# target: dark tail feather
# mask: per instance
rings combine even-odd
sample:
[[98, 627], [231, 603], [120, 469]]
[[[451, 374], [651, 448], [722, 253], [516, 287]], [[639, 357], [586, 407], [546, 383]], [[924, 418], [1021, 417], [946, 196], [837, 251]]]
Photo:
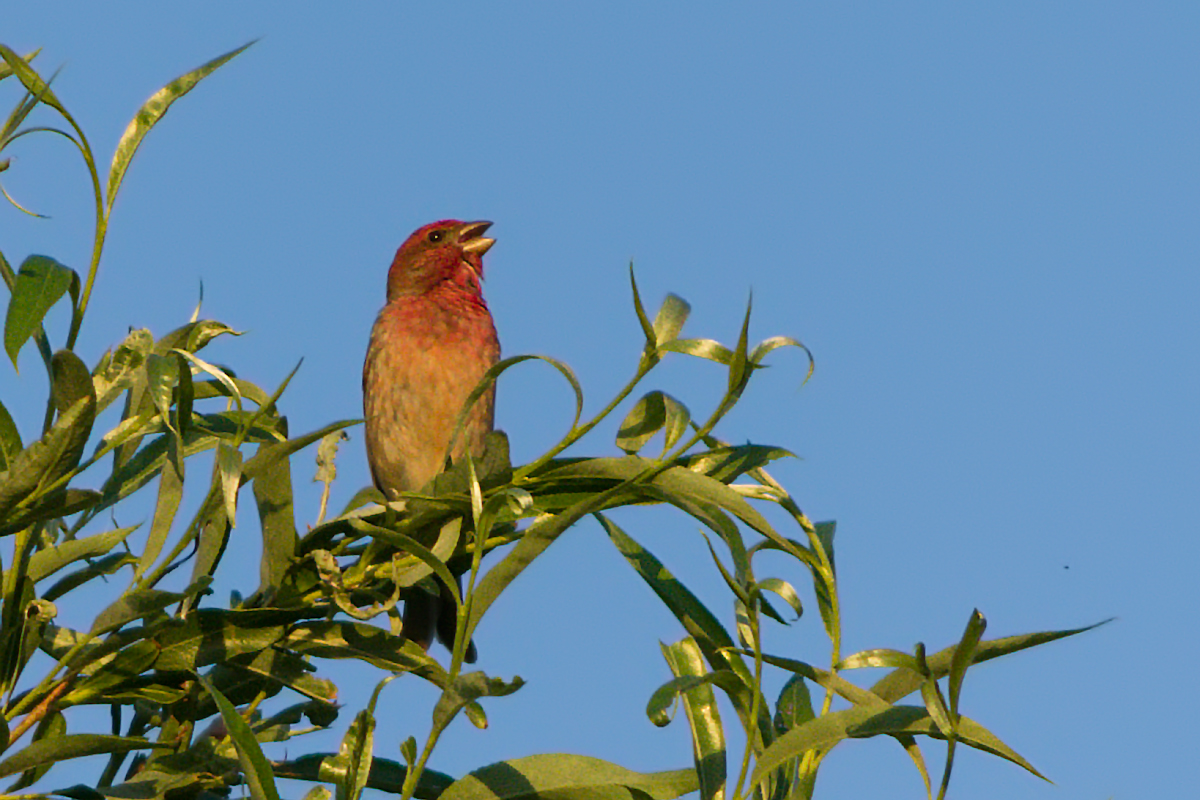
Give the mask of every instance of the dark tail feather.
[[[439, 582], [440, 596], [436, 597], [418, 588], [406, 598], [402, 621], [404, 635], [419, 644], [424, 650], [428, 650], [436, 633], [436, 639], [448, 648], [453, 648], [456, 631], [457, 617], [455, 601], [449, 589]], [[464, 662], [474, 664], [477, 658], [477, 650], [473, 641], [469, 642], [464, 655]]]

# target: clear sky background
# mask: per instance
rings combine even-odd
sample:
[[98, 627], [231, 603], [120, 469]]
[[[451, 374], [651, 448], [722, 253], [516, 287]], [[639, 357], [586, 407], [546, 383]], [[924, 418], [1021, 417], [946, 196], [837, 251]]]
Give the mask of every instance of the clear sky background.
[[[1053, 786], [977, 751], [960, 751], [951, 796], [978, 798], [1174, 797], [1195, 789], [1197, 618], [1200, 289], [1200, 6], [1184, 3], [509, 4], [7, 3], [0, 40], [62, 72], [54, 86], [105, 162], [138, 105], [167, 81], [257, 36], [263, 39], [181, 100], [148, 138], [124, 184], [79, 351], [90, 365], [133, 324], [162, 334], [188, 319], [203, 280], [205, 314], [248, 332], [207, 352], [268, 388], [305, 360], [282, 402], [294, 433], [360, 414], [360, 363], [394, 249], [419, 224], [446, 217], [495, 220], [485, 288], [507, 354], [546, 353], [574, 366], [595, 411], [632, 375], [642, 339], [628, 296], [631, 258], [649, 306], [675, 291], [694, 306], [686, 332], [733, 343], [749, 293], [754, 292], [753, 340], [781, 333], [802, 339], [816, 355], [816, 376], [800, 389], [806, 363], [797, 352], [777, 351], [718, 435], [785, 446], [801, 456], [773, 469], [814, 520], [835, 519], [847, 649], [949, 645], [978, 606], [993, 637], [1119, 619], [1096, 631], [971, 670], [962, 706], [1057, 783]], [[692, 763], [684, 722], [659, 731], [643, 715], [650, 692], [669, 677], [657, 644], [684, 634], [588, 519], [558, 542], [493, 610], [477, 634], [484, 670], [529, 681], [515, 696], [490, 702], [488, 732], [458, 721], [431, 765], [454, 774], [503, 758], [553, 751], [582, 752], [648, 771]], [[16, 149], [4, 186], [48, 221], [0, 207], [0, 248], [13, 264], [36, 252], [85, 270], [91, 233], [90, 193], [77, 154], [60, 139], [30, 137]], [[523, 462], [555, 442], [569, 423], [570, 393], [546, 366], [524, 365], [501, 379], [497, 420]], [[920, 781], [899, 746], [884, 740], [842, 744], [822, 770], [817, 796], [922, 797]], [[692, 521], [652, 508], [621, 515], [620, 522], [714, 605], [726, 594]], [[377, 755], [398, 759], [397, 741], [426, 732], [432, 693], [413, 678], [385, 690]], [[0, 394], [28, 439], [37, 433], [46, 383], [31, 347], [19, 373], [0, 367]], [[650, 381], [707, 415], [725, 377], [715, 364], [670, 364]], [[806, 615], [790, 629], [771, 629], [767, 649], [822, 664], [828, 651], [809, 591]], [[256, 517], [246, 503], [219, 593], [257, 586]], [[331, 750], [377, 679], [369, 670], [334, 672], [348, 709], [319, 746]], [[369, 480], [358, 430], [340, 456], [336, 508]], [[294, 465], [300, 521], [316, 518], [309, 452]], [[575, 452], [614, 454], [611, 424]], [[0, 87], [5, 111], [19, 99], [12, 80]], [[67, 327], [62, 313], [49, 322], [57, 347]], [[61, 767], [49, 783], [74, 783]], [[925, 748], [937, 770], [942, 747]]]

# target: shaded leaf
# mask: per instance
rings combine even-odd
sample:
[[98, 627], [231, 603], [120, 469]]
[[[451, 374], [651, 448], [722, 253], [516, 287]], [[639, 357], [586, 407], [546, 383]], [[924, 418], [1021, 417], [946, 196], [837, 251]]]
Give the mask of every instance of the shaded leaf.
[[7, 409], [0, 402], [0, 472], [7, 470], [15, 457], [19, 454], [23, 447], [19, 432]]
[[96, 397], [91, 376], [86, 366], [78, 356], [69, 350], [59, 350], [53, 355], [51, 363], [52, 381], [51, 394], [56, 409], [61, 415], [79, 401], [88, 398], [95, 404]]
[[298, 653], [320, 658], [361, 660], [383, 669], [396, 672], [412, 672], [443, 688], [447, 687], [449, 678], [444, 668], [415, 643], [375, 626], [366, 623], [337, 621], [300, 622], [289, 629], [280, 646]]
[[[294, 760], [273, 763], [276, 777], [315, 781], [322, 780], [321, 775], [327, 774], [326, 762], [337, 757], [333, 754], [316, 753], [303, 756]], [[407, 768], [397, 762], [376, 757], [372, 761], [366, 784], [367, 788], [398, 794], [402, 793], [404, 782], [407, 776]], [[414, 796], [422, 800], [436, 800], [455, 780], [448, 775], [426, 768], [419, 778]]]
[[116, 629], [129, 622], [155, 614], [169, 606], [182, 601], [206, 589], [212, 579], [205, 578], [194, 583], [182, 592], [178, 593], [154, 589], [135, 591], [125, 594], [105, 609], [95, 618], [91, 630], [95, 634], [102, 634]]
[[442, 800], [532, 800], [536, 798], [556, 798], [579, 797], [595, 800], [669, 800], [697, 790], [700, 784], [694, 769], [688, 769], [654, 773], [638, 773], [596, 758], [564, 754], [544, 754], [498, 762], [474, 771], [453, 784], [441, 796]]
[[85, 397], [60, 416], [52, 428], [40, 439], [19, 453], [8, 470], [0, 474], [0, 518], [4, 517], [10, 510], [42, 488], [54, 483], [78, 464], [95, 418], [95, 402]]
[[197, 678], [216, 703], [227, 731], [235, 746], [247, 785], [254, 800], [279, 800], [271, 767], [249, 726], [236, 709], [212, 684], [204, 675], [198, 673]]
[[[51, 740], [59, 738], [65, 735], [67, 730], [66, 719], [61, 713], [52, 712], [38, 723], [32, 741]], [[53, 763], [44, 763], [38, 767], [24, 772], [19, 779], [7, 788], [8, 793], [16, 792], [33, 785], [45, 775], [53, 765]]]
[[[261, 591], [269, 593], [280, 587], [297, 554], [299, 540], [295, 525], [290, 459], [280, 459], [259, 473], [253, 482], [253, 491], [262, 533], [262, 555], [260, 565]], [[345, 436], [344, 432], [339, 430], [329, 436]], [[267, 445], [259, 444], [260, 450]]]
[[47, 256], [33, 255], [25, 259], [18, 272], [5, 320], [4, 336], [5, 348], [15, 368], [20, 350], [28, 339], [39, 329], [46, 314], [62, 297], [73, 283], [79, 283], [78, 275], [71, 269]]
[[439, 730], [443, 729], [462, 708], [482, 697], [506, 696], [518, 690], [525, 684], [519, 676], [510, 681], [489, 677], [482, 672], [477, 671], [460, 675], [444, 690], [433, 711], [434, 728]]
[[30, 579], [35, 583], [53, 574], [64, 567], [78, 560], [96, 558], [104, 555], [123, 540], [138, 527], [132, 526], [77, 539], [65, 541], [55, 546], [43, 549], [32, 555], [28, 564], [27, 573]]
[[152, 748], [160, 746], [141, 738], [93, 734], [71, 734], [34, 742], [0, 762], [0, 778], [38, 767], [80, 757], [110, 753]]

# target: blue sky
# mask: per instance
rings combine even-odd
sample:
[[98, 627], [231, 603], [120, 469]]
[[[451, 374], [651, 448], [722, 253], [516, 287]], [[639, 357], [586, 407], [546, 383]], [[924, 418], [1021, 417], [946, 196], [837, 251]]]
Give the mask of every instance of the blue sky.
[[[173, 7], [130, 1], [114, 6], [31, 2], [6, 9], [3, 42], [23, 53], [42, 46], [42, 72], [64, 65], [54, 87], [105, 160], [139, 104], [168, 80], [255, 37], [263, 38], [175, 106], [147, 140], [123, 186], [79, 352], [90, 364], [132, 325], [163, 333], [188, 319], [203, 281], [205, 314], [248, 333], [209, 352], [260, 385], [275, 386], [302, 357], [305, 362], [282, 402], [294, 433], [360, 414], [360, 361], [394, 249], [419, 224], [446, 217], [495, 220], [485, 288], [507, 354], [546, 353], [573, 365], [595, 410], [633, 373], [641, 335], [630, 306], [627, 269], [632, 259], [648, 305], [675, 291], [694, 307], [686, 332], [732, 342], [753, 291], [752, 339], [791, 334], [814, 351], [816, 375], [801, 388], [804, 360], [778, 351], [718, 435], [781, 445], [800, 455], [773, 470], [815, 520], [835, 519], [848, 649], [950, 644], [976, 606], [989, 618], [988, 637], [1119, 619], [1098, 631], [983, 666], [968, 677], [963, 706], [1057, 783], [1054, 787], [978, 752], [960, 753], [952, 793], [971, 798], [1165, 796], [1193, 784], [1195, 696], [1186, 689], [1195, 658], [1200, 378], [1196, 369], [1200, 177], [1200, 10], [1186, 3], [655, 4], [356, 4], [337, 7], [220, 3]], [[452, 773], [532, 752], [581, 751], [644, 770], [691, 763], [684, 725], [653, 729], [642, 713], [650, 692], [668, 677], [657, 646], [683, 634], [588, 520], [554, 546], [494, 609], [477, 635], [485, 670], [529, 681], [517, 695], [490, 703], [491, 730], [456, 726], [432, 765]], [[77, 156], [62, 140], [29, 138], [15, 148], [4, 186], [48, 221], [0, 207], [0, 248], [12, 263], [39, 252], [84, 270], [90, 246], [89, 192]], [[523, 461], [555, 442], [569, 421], [569, 392], [545, 367], [523, 366], [501, 380], [497, 420]], [[899, 747], [877, 740], [844, 744], [826, 762], [817, 796], [920, 796], [921, 784]], [[676, 514], [652, 509], [620, 515], [620, 522], [714, 604], [725, 592], [691, 523]], [[386, 689], [378, 754], [395, 759], [397, 740], [426, 730], [429, 695], [413, 680]], [[0, 368], [0, 395], [29, 439], [38, 423], [44, 382], [30, 348], [19, 373]], [[677, 363], [649, 381], [702, 411], [717, 399], [724, 376], [708, 363]], [[822, 664], [827, 650], [808, 593], [809, 614], [791, 628], [772, 631], [768, 648]], [[342, 448], [335, 506], [368, 481], [360, 434]], [[253, 512], [243, 508], [238, 529], [247, 567], [223, 589], [256, 585]], [[335, 673], [350, 711], [362, 706], [375, 677], [366, 672]], [[302, 458], [294, 468], [302, 519], [317, 507]], [[611, 425], [580, 447], [579, 454], [614, 454]], [[56, 345], [66, 333], [62, 315], [50, 319]]]

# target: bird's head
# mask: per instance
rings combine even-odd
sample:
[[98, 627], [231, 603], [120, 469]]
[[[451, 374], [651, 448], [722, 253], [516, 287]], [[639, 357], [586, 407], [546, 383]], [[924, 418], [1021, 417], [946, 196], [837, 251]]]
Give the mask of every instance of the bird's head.
[[463, 222], [456, 220], [443, 220], [423, 226], [410, 235], [398, 250], [388, 274], [387, 297], [389, 301], [400, 296], [422, 295], [448, 280], [471, 293], [478, 294], [483, 273], [482, 256], [494, 243], [494, 239], [482, 236], [493, 223], [486, 221]]

